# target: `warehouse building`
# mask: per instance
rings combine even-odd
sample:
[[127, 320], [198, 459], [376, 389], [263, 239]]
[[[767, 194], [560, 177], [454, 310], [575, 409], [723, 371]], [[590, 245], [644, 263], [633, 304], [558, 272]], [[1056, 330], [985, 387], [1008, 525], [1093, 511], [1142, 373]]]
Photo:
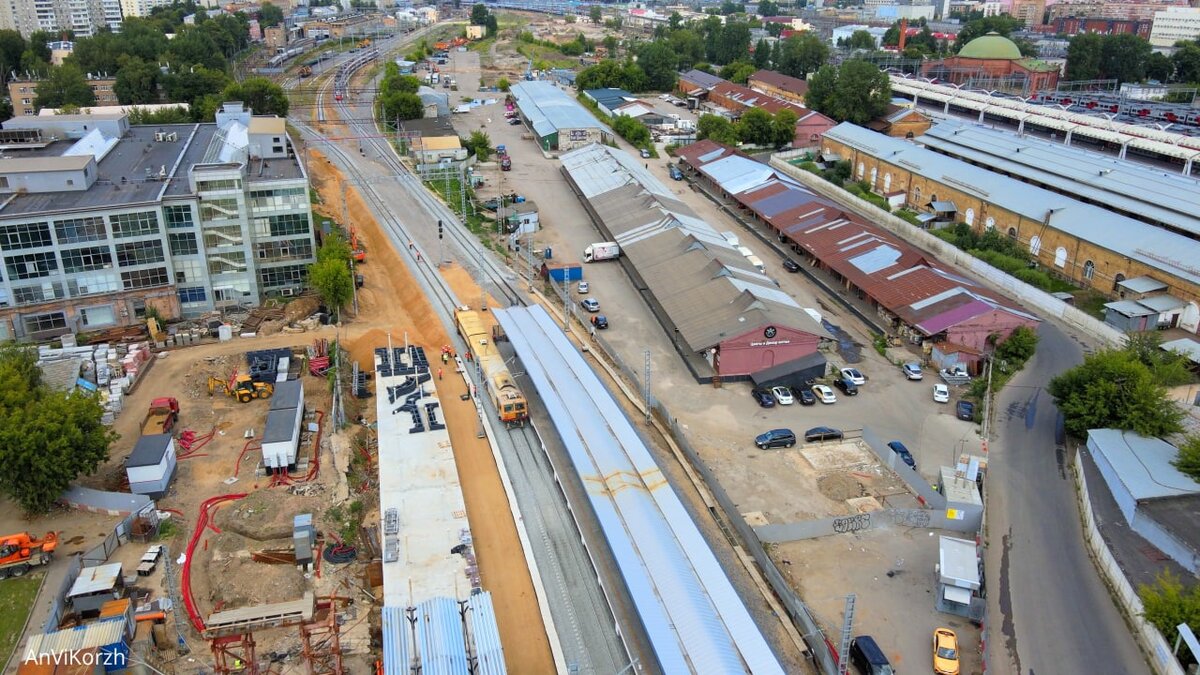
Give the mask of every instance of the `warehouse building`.
[[740, 205], [744, 219], [764, 225], [777, 239], [790, 245], [805, 264], [828, 271], [843, 291], [871, 305], [881, 325], [913, 342], [930, 345], [931, 357], [940, 364], [977, 367], [991, 335], [1004, 338], [1019, 326], [1035, 327], [1039, 320], [966, 279], [940, 267], [934, 259], [880, 227], [866, 223], [772, 169], [727, 146], [706, 139], [679, 151], [680, 163], [717, 194]]
[[563, 172], [604, 238], [619, 243], [626, 271], [630, 274], [697, 378], [703, 381], [751, 378], [756, 373], [775, 368], [774, 375], [783, 376], [778, 367], [791, 363], [794, 368], [824, 372], [824, 359], [817, 351], [822, 342], [833, 337], [755, 265], [728, 238], [714, 230], [628, 153], [594, 144], [562, 156]]
[[287, 135], [283, 118], [255, 116], [240, 103], [225, 103], [211, 124], [130, 126], [126, 115], [65, 115], [15, 118], [4, 123], [0, 135], [6, 153], [0, 160], [0, 251], [4, 272], [0, 287], [0, 339], [38, 339], [140, 323], [152, 308], [164, 319], [195, 316], [217, 309], [258, 305], [267, 296], [291, 296], [304, 289], [307, 267], [316, 256], [307, 178]]
[[887, 197], [893, 204], [924, 212], [923, 218], [936, 227], [962, 222], [981, 233], [995, 229], [1023, 245], [1042, 267], [1085, 288], [1090, 287], [1117, 300], [1127, 299], [1121, 282], [1145, 276], [1165, 286], [1154, 304], [1161, 309], [1153, 323], [1164, 328], [1179, 327], [1192, 333], [1200, 329], [1200, 269], [1194, 264], [1200, 257], [1199, 240], [944, 155], [897, 138], [891, 138], [845, 122], [825, 135], [821, 143], [822, 156], [850, 161], [853, 179], [869, 183], [874, 191]]
[[613, 133], [602, 124], [583, 106], [554, 84], [542, 81], [528, 81], [512, 85], [510, 93], [527, 125], [532, 129], [543, 151], [569, 151], [595, 143], [609, 143], [613, 141]]

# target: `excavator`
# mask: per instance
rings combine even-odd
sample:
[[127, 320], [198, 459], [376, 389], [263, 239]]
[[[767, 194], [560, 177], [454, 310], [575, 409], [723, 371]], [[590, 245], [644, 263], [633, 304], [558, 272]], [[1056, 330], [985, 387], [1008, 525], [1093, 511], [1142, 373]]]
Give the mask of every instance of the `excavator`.
[[365, 264], [366, 260], [366, 252], [364, 247], [358, 238], [356, 230], [352, 227], [350, 229], [350, 236], [351, 254], [355, 264]]
[[47, 533], [42, 539], [38, 539], [27, 532], [0, 536], [0, 579], [22, 576], [33, 567], [47, 564], [51, 561], [58, 542], [58, 535], [54, 532]]
[[247, 403], [254, 399], [265, 399], [273, 396], [274, 386], [269, 383], [256, 382], [248, 375], [239, 375], [235, 369], [228, 381], [215, 377], [210, 376], [208, 380], [208, 386], [210, 397], [218, 391], [235, 398], [242, 403]]

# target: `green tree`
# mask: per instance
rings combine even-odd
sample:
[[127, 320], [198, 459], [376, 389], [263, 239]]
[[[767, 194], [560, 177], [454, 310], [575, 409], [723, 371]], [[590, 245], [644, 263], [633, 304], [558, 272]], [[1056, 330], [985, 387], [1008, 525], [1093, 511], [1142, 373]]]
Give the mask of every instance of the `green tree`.
[[129, 113], [129, 124], [134, 125], [148, 125], [179, 124], [188, 123], [194, 121], [190, 112], [183, 107], [175, 107], [165, 108], [151, 112], [147, 111], [143, 108], [134, 108]]
[[[1177, 641], [1179, 633], [1176, 627], [1184, 623], [1194, 626], [1200, 623], [1200, 585], [1193, 585], [1190, 590], [1186, 589], [1177, 577], [1167, 569], [1159, 574], [1154, 585], [1140, 585], [1138, 592], [1143, 604], [1143, 617], [1158, 629], [1170, 645]], [[1193, 659], [1200, 658], [1200, 655], [1192, 655]]]
[[760, 108], [751, 108], [744, 113], [736, 126], [738, 135], [741, 141], [755, 145], [774, 145], [775, 131], [772, 124], [773, 120], [771, 114]]
[[227, 63], [220, 46], [214, 40], [211, 34], [198, 25], [184, 30], [171, 40], [166, 54], [161, 58], [168, 63], [177, 64], [181, 67], [185, 65], [197, 65], [214, 70], [225, 71]]
[[161, 72], [156, 64], [146, 62], [136, 57], [130, 57], [117, 73], [114, 91], [120, 103], [125, 104], [140, 104], [155, 103], [159, 100], [157, 86], [157, 82]]
[[[231, 80], [223, 71], [206, 69], [202, 66], [199, 66], [160, 76], [159, 80], [164, 87], [167, 99], [172, 102], [185, 102], [194, 106], [202, 99], [207, 96], [219, 94]], [[208, 119], [203, 116], [197, 116], [196, 119]]]
[[754, 66], [758, 69], [765, 69], [770, 66], [771, 50], [770, 44], [763, 38], [756, 43], [753, 55], [753, 60]]
[[1171, 58], [1160, 52], [1153, 52], [1148, 58], [1146, 62], [1146, 78], [1154, 80], [1163, 83], [1169, 82], [1173, 80], [1174, 72], [1174, 65]]
[[649, 130], [639, 121], [631, 117], [624, 115], [617, 115], [612, 122], [613, 129], [622, 137], [632, 144], [638, 147], [648, 148], [651, 141], [651, 136]]
[[55, 108], [71, 105], [82, 107], [94, 106], [96, 101], [94, 93], [81, 70], [71, 63], [64, 63], [64, 65], [51, 69], [48, 77], [37, 84], [34, 108]]
[[576, 79], [576, 88], [580, 91], [595, 89], [624, 87], [624, 74], [622, 64], [614, 59], [604, 59], [595, 65], [585, 68], [578, 73]]
[[1180, 431], [1183, 412], [1167, 397], [1165, 388], [1156, 382], [1152, 370], [1127, 349], [1110, 349], [1087, 355], [1083, 363], [1051, 379], [1048, 390], [1064, 417], [1066, 431], [1078, 437], [1084, 437], [1090, 428], [1114, 428], [1134, 431], [1145, 436], [1158, 437]]
[[809, 90], [805, 97], [806, 105], [838, 121], [847, 121], [861, 125], [886, 112], [891, 96], [889, 76], [872, 63], [856, 59], [844, 62], [839, 68], [823, 67], [810, 80]]
[[321, 246], [317, 250], [317, 262], [336, 261], [345, 266], [348, 266], [352, 252], [349, 244], [345, 237], [339, 232], [336, 231], [323, 238]]
[[717, 115], [709, 114], [700, 115], [697, 125], [697, 135], [699, 139], [710, 139], [715, 142], [730, 145], [736, 145], [739, 139], [737, 129], [728, 119]]
[[824, 65], [809, 80], [809, 87], [804, 96], [805, 106], [820, 112], [830, 109], [833, 103], [838, 79], [838, 69], [831, 65]]
[[1021, 326], [1012, 331], [1008, 337], [995, 346], [995, 358], [1008, 362], [1013, 367], [1028, 361], [1033, 355], [1036, 349], [1038, 337], [1035, 331], [1025, 326]]
[[40, 30], [31, 34], [28, 40], [28, 51], [32, 52], [35, 59], [47, 64], [50, 62], [52, 55], [48, 44], [59, 39], [55, 34], [44, 30]]
[[1088, 32], [1078, 34], [1071, 38], [1067, 51], [1067, 60], [1065, 74], [1066, 80], [1092, 80], [1100, 78], [1103, 46], [1104, 42], [1102, 35]]
[[773, 134], [773, 141], [776, 146], [786, 146], [794, 141], [796, 132], [796, 126], [798, 119], [797, 113], [790, 109], [785, 108], [776, 113], [772, 122]]
[[1158, 333], [1141, 333], [1128, 336], [1124, 348], [1142, 363], [1151, 369], [1154, 380], [1162, 386], [1171, 387], [1195, 382], [1195, 378], [1189, 368], [1190, 362], [1187, 356], [1177, 351], [1162, 350], [1162, 339]]
[[758, 4], [758, 14], [763, 17], [771, 17], [780, 15], [780, 7], [772, 0], [764, 0]]
[[803, 79], [810, 73], [817, 71], [826, 61], [829, 55], [829, 48], [815, 33], [807, 31], [798, 35], [793, 35], [782, 42], [780, 57], [781, 61], [776, 64], [776, 69], [783, 74]]
[[504, 92], [508, 92], [511, 88], [511, 84], [507, 78], [501, 77], [497, 82], [497, 87], [500, 91]]
[[686, 70], [692, 68], [697, 63], [704, 60], [705, 54], [705, 47], [703, 38], [693, 30], [684, 28], [673, 32], [667, 38], [668, 44], [675, 56], [679, 70]]
[[675, 55], [667, 43], [659, 41], [641, 44], [637, 50], [637, 64], [646, 75], [646, 88], [655, 91], [670, 91], [674, 89], [677, 78], [676, 63]]
[[0, 78], [7, 78], [12, 71], [20, 69], [22, 57], [28, 47], [26, 41], [20, 33], [14, 30], [0, 30]]
[[261, 6], [259, 19], [260, 23], [263, 27], [270, 27], [280, 25], [284, 19], [284, 14], [282, 9], [268, 2], [264, 2]]
[[493, 14], [489, 14], [484, 23], [485, 29], [485, 33], [487, 37], [492, 37], [498, 35], [498, 18]]
[[1190, 435], [1179, 445], [1177, 457], [1172, 463], [1179, 471], [1191, 477], [1200, 483], [1200, 436]]
[[490, 136], [485, 132], [481, 130], [474, 130], [464, 145], [482, 162], [486, 162], [493, 152]]
[[472, 6], [470, 17], [470, 21], [472, 25], [485, 25], [489, 12], [485, 4], [480, 3]]
[[715, 51], [713, 61], [719, 64], [726, 64], [741, 59], [747, 59], [749, 55], [749, 47], [751, 35], [749, 26], [743, 22], [730, 21], [721, 29], [715, 42]]
[[41, 371], [36, 365], [36, 351], [10, 345], [0, 349], [0, 460], [6, 469], [0, 477], [0, 490], [15, 500], [29, 514], [47, 512], [78, 475], [92, 473], [109, 457], [108, 448], [117, 435], [101, 423], [102, 407], [97, 397], [81, 390], [70, 394], [49, 387], [41, 378]]
[[602, 20], [602, 8], [598, 5], [593, 5], [589, 10], [589, 16], [591, 23], [596, 24], [600, 24]]
[[334, 314], [340, 318], [340, 309], [346, 305], [353, 297], [353, 278], [347, 261], [330, 259], [313, 263], [309, 268], [309, 282], [318, 293], [325, 305], [331, 309]]
[[609, 57], [616, 57], [620, 41], [616, 36], [611, 34], [605, 36], [602, 41], [602, 43]]
[[719, 76], [722, 78], [738, 84], [745, 84], [750, 76], [758, 69], [753, 64], [745, 61], [736, 61], [723, 67], [719, 72]]
[[1174, 74], [1174, 81], [1185, 83], [1195, 83], [1200, 82], [1200, 45], [1193, 43], [1187, 43], [1176, 51], [1171, 57]]
[[966, 44], [975, 39], [991, 32], [1007, 37], [1014, 31], [1022, 28], [1024, 24], [1019, 20], [1008, 15], [997, 15], [970, 21], [958, 31], [954, 49], [956, 53]]
[[424, 115], [424, 106], [420, 98], [416, 94], [405, 92], [394, 91], [384, 93], [377, 98], [384, 119], [392, 120], [397, 119], [404, 120], [421, 119]]
[[250, 77], [240, 82], [236, 82], [227, 86], [222, 94], [225, 101], [242, 101], [258, 115], [276, 115], [280, 117], [286, 117], [289, 109], [289, 100], [280, 85], [264, 77]]
[[1134, 34], [1127, 33], [1104, 36], [1101, 53], [1101, 69], [1103, 77], [1110, 79], [1116, 79], [1121, 82], [1139, 82], [1144, 80], [1147, 62], [1152, 52], [1149, 42], [1143, 38]]
[[720, 7], [719, 12], [722, 15], [726, 16], [745, 11], [744, 5], [732, 2], [732, 0], [725, 0]]
[[876, 46], [873, 36], [867, 30], [855, 30], [845, 42], [843, 46], [853, 49], [859, 49], [874, 50]]

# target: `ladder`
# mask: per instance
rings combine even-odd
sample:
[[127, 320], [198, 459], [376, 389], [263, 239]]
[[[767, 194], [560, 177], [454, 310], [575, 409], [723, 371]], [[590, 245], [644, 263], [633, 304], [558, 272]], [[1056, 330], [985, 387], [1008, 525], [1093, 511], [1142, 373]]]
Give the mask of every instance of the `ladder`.
[[838, 655], [838, 675], [847, 675], [849, 667], [849, 650], [852, 636], [855, 607], [856, 595], [852, 593], [846, 596], [844, 612], [844, 619]]

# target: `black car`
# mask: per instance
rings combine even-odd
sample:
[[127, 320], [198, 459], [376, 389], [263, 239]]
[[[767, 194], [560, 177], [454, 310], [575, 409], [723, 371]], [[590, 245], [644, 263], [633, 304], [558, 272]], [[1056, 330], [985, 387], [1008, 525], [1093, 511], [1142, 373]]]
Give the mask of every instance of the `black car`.
[[604, 314], [600, 314], [592, 317], [591, 322], [594, 327], [598, 329], [607, 329], [609, 325], [608, 320]]
[[805, 432], [805, 441], [810, 442], [832, 440], [839, 440], [843, 439], [844, 435], [842, 431], [828, 427], [821, 426], [810, 429]]
[[911, 468], [915, 470], [916, 468], [915, 460], [910, 452], [902, 442], [898, 441], [892, 441], [887, 444], [890, 449], [899, 456], [901, 460]]
[[805, 388], [791, 387], [792, 393], [799, 401], [801, 405], [808, 406], [815, 405], [817, 401], [815, 395], [810, 388]]
[[790, 448], [794, 446], [796, 442], [795, 434], [789, 429], [774, 429], [759, 435], [755, 439], [755, 444], [758, 448], [763, 449], [782, 447]]
[[765, 389], [756, 388], [751, 391], [753, 397], [761, 407], [766, 408], [774, 407], [776, 403], [775, 399], [769, 391]]
[[961, 400], [957, 402], [956, 411], [956, 415], [960, 420], [973, 421], [975, 413], [975, 406], [973, 402]]
[[783, 268], [787, 271], [791, 273], [796, 273], [800, 271], [800, 265], [795, 261], [790, 258], [784, 258], [782, 264]]
[[834, 381], [835, 386], [848, 396], [856, 396], [858, 393], [858, 386], [848, 379], [844, 378], [839, 378]]

